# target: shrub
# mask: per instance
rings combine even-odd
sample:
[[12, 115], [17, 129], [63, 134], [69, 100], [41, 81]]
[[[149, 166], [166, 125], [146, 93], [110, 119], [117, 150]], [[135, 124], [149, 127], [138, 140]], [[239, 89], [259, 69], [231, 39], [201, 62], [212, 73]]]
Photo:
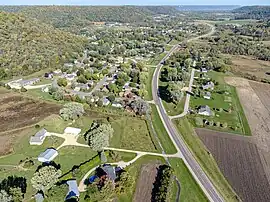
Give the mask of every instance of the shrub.
[[25, 87], [21, 87], [20, 91], [23, 92], [27, 92], [27, 89]]
[[195, 117], [195, 122], [196, 126], [203, 126], [203, 121], [201, 117]]

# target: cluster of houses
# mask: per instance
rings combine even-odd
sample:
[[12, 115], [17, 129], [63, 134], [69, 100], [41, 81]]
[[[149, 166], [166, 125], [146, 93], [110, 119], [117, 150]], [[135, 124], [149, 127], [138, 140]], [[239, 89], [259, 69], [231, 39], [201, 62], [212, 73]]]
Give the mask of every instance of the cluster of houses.
[[[70, 201], [71, 199], [74, 201], [78, 201], [79, 199], [79, 192], [77, 183], [76, 179], [71, 179], [66, 182], [66, 185], [67, 183], [69, 189], [67, 194], [66, 195], [65, 201]], [[38, 156], [38, 161], [42, 162], [43, 163], [49, 163], [55, 159], [58, 155], [58, 151], [56, 149], [52, 148], [48, 148]], [[35, 134], [35, 135], [30, 137], [29, 144], [32, 145], [42, 145], [47, 136], [51, 136], [51, 132], [50, 134], [46, 129], [42, 128], [42, 129]], [[64, 134], [68, 135], [72, 135], [76, 136], [80, 134], [81, 130], [81, 129], [78, 128], [68, 127], [64, 129]], [[43, 202], [44, 200], [44, 193], [40, 192], [38, 192], [35, 196], [35, 198], [36, 202]]]

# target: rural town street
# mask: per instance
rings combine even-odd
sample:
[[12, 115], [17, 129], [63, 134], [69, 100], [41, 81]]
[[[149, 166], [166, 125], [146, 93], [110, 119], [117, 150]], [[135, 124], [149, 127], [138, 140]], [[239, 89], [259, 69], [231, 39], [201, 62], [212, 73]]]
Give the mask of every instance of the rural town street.
[[187, 115], [189, 109], [190, 97], [190, 92], [192, 92], [192, 88], [194, 77], [195, 70], [193, 67], [192, 69], [189, 83], [188, 92], [186, 94], [186, 99], [184, 107], [184, 111], [180, 114], [175, 116], [171, 116], [168, 118], [172, 119], [184, 117], [186, 115]]
[[[163, 65], [163, 61], [170, 57], [177, 49], [178, 45], [175, 45], [161, 61], [157, 67], [154, 73], [152, 80], [152, 91], [153, 99], [156, 104], [157, 109], [160, 117], [172, 141], [176, 146], [177, 150], [181, 152], [183, 156], [183, 160], [191, 173], [207, 197], [211, 202], [223, 202], [224, 200], [214, 186], [211, 181], [204, 172], [186, 145], [184, 141], [178, 133], [174, 125], [168, 116], [165, 109], [159, 96], [158, 89], [158, 83], [159, 79], [160, 71]], [[215, 32], [215, 27], [209, 24], [211, 30], [209, 33], [187, 40], [187, 42], [211, 35]]]

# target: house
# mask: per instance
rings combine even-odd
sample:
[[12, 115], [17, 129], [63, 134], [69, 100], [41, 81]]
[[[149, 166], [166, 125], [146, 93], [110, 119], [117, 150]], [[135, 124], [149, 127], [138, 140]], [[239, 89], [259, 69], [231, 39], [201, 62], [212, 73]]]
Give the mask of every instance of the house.
[[107, 87], [105, 85], [101, 90], [102, 92], [109, 93], [109, 91]]
[[80, 83], [76, 84], [74, 91], [75, 90], [76, 91], [85, 90], [89, 90], [90, 88], [88, 84], [83, 84]]
[[66, 134], [78, 135], [81, 131], [82, 130], [78, 128], [68, 127], [64, 130], [65, 135]]
[[94, 82], [92, 80], [87, 82], [88, 86], [93, 86], [94, 84]]
[[75, 79], [76, 75], [72, 74], [69, 74], [65, 75], [65, 78], [69, 81], [71, 81]]
[[210, 107], [206, 105], [202, 106], [200, 106], [198, 112], [198, 114], [206, 116], [208, 116], [212, 115], [212, 113]]
[[69, 190], [66, 196], [65, 201], [73, 199], [71, 200], [74, 201], [79, 201], [79, 192], [77, 182], [74, 178], [74, 180], [69, 180], [65, 183], [69, 186]]
[[203, 73], [207, 73], [208, 72], [206, 68], [202, 68], [199, 70]]
[[110, 104], [110, 102], [107, 98], [103, 98], [102, 102], [103, 100], [103, 106], [106, 106]]
[[206, 99], [210, 100], [211, 98], [211, 93], [210, 92], [206, 92], [204, 96], [202, 96]]
[[48, 133], [47, 130], [45, 130], [44, 128], [42, 129], [35, 134], [35, 135], [30, 137], [30, 142], [29, 140], [30, 145], [42, 145], [46, 137], [47, 135], [48, 137]]
[[34, 197], [36, 202], [43, 202], [44, 201], [44, 197], [43, 194], [39, 193], [37, 193]]
[[112, 107], [121, 108], [123, 107], [122, 104], [115, 102], [113, 104], [112, 102]]
[[16, 81], [12, 82], [11, 81], [9, 85], [11, 86], [18, 87], [22, 87], [31, 85], [35, 84], [41, 80], [38, 78], [34, 78], [26, 80], [20, 79]]
[[52, 79], [53, 77], [53, 73], [49, 72], [51, 73], [46, 73], [45, 72], [44, 77], [48, 79]]
[[205, 85], [202, 85], [202, 89], [205, 90], [214, 90], [214, 83], [212, 81], [208, 81]]
[[58, 153], [56, 149], [50, 148], [51, 149], [47, 149], [42, 153], [38, 156], [38, 161], [43, 162], [49, 162], [53, 160], [57, 155], [58, 157]]
[[108, 164], [105, 164], [101, 167], [102, 169], [106, 174], [106, 175], [110, 180], [115, 181], [116, 177], [116, 175], [115, 168]]
[[52, 72], [54, 73], [52, 74], [59, 75], [63, 72], [59, 69], [58, 69]]

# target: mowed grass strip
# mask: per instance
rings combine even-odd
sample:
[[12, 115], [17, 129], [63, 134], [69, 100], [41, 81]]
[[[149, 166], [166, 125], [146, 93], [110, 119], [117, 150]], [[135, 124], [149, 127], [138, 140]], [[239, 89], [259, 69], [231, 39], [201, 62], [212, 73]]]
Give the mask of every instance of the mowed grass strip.
[[162, 146], [167, 154], [172, 154], [177, 152], [175, 147], [172, 142], [165, 128], [164, 127], [162, 120], [160, 118], [159, 114], [155, 105], [151, 104], [151, 110], [152, 108], [151, 116], [152, 122], [155, 130], [162, 145]]
[[152, 91], [152, 81], [153, 75], [155, 71], [156, 67], [154, 66], [149, 66], [148, 71], [148, 80], [146, 84], [146, 89], [148, 93], [146, 97], [144, 98], [149, 101], [153, 100]]
[[235, 197], [236, 195], [235, 193], [221, 172], [215, 160], [210, 153], [209, 154], [206, 148], [197, 135], [191, 125], [186, 118], [181, 118], [183, 119], [177, 119], [173, 122], [177, 127], [177, 128], [185, 142], [187, 144], [194, 156], [205, 172], [209, 177], [214, 185], [225, 200], [230, 202], [237, 201]]
[[[182, 159], [176, 158], [170, 158], [169, 161], [174, 171], [175, 176], [177, 177], [180, 183], [181, 189], [180, 194], [180, 198], [181, 202], [191, 202], [189, 201], [198, 202], [206, 202], [208, 201], [202, 190], [201, 190], [199, 186], [194, 179], [188, 169], [184, 163]], [[170, 201], [174, 201], [176, 200], [178, 187], [174, 179], [173, 188], [172, 186]]]

